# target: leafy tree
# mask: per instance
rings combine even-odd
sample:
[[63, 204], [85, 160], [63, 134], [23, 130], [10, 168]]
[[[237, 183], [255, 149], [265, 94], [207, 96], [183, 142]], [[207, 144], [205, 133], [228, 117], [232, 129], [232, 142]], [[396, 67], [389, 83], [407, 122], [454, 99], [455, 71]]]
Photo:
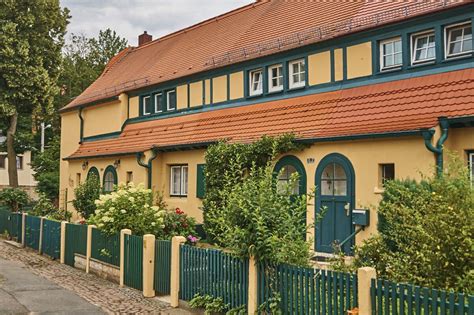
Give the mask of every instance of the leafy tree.
[[30, 165], [35, 172], [34, 177], [37, 182], [37, 191], [42, 194], [56, 205], [57, 205], [59, 193], [59, 175], [60, 153], [60, 139], [58, 135], [49, 142], [49, 146], [43, 152], [35, 154], [35, 155]]
[[[52, 111], [53, 96], [58, 93], [57, 80], [60, 72], [61, 54], [69, 11], [61, 8], [58, 0], [38, 1], [16, 0], [2, 0], [0, 4], [0, 58], [0, 114], [7, 119], [6, 138], [7, 152], [9, 161], [14, 161], [16, 157], [15, 142], [19, 116], [41, 118]], [[8, 163], [9, 184], [14, 187], [18, 187], [18, 177], [16, 163]]]
[[451, 158], [446, 172], [442, 177], [432, 176], [418, 183], [410, 180], [387, 182], [379, 208], [380, 224], [379, 235], [367, 241], [356, 251], [357, 257], [354, 267], [365, 266], [374, 266], [381, 277], [400, 282], [409, 282], [419, 285], [444, 289], [454, 289], [468, 293], [474, 292], [474, 189], [471, 185], [467, 170], [462, 161]]
[[75, 198], [72, 203], [74, 207], [81, 215], [84, 219], [88, 219], [92, 215], [96, 209], [95, 201], [99, 199], [101, 190], [100, 184], [100, 180], [94, 175], [92, 175], [87, 178], [85, 182], [76, 187], [74, 191], [75, 195]]

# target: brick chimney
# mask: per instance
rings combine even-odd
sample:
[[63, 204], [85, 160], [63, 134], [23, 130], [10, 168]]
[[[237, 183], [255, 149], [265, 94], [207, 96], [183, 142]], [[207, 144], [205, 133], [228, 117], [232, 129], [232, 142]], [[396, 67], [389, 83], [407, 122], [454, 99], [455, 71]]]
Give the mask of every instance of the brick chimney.
[[140, 35], [139, 34], [138, 41], [139, 46], [141, 46], [151, 41], [152, 41], [152, 35], [150, 35], [146, 32], [148, 31], [144, 31], [144, 33]]

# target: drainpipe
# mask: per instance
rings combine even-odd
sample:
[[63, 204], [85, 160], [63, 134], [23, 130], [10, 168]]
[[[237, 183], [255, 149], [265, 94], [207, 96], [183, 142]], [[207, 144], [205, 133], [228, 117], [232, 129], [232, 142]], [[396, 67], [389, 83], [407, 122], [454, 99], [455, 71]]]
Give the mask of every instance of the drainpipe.
[[434, 134], [434, 130], [425, 130], [421, 132], [425, 142], [425, 145], [429, 151], [433, 152], [436, 156], [436, 160], [437, 172], [438, 176], [442, 176], [443, 172], [443, 146], [448, 137], [449, 123], [445, 117], [440, 117], [439, 121], [441, 129], [441, 135], [436, 145], [436, 147], [432, 145], [432, 139]]
[[158, 153], [157, 152], [153, 147], [152, 152], [152, 156], [149, 158], [147, 163], [144, 163], [142, 160], [144, 153], [141, 152], [137, 153], [136, 158], [137, 156], [137, 163], [141, 166], [147, 169], [148, 186], [147, 188], [151, 189], [152, 185], [152, 163], [154, 159], [156, 159]]
[[80, 121], [80, 143], [84, 142], [83, 141], [84, 135], [84, 120], [82, 114], [83, 107], [82, 109], [82, 106], [79, 110], [78, 114]]

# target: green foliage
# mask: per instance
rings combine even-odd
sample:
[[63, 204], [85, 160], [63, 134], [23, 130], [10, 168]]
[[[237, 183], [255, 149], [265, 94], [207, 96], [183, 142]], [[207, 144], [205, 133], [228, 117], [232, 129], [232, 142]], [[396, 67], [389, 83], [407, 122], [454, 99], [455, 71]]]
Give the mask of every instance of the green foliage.
[[266, 167], [269, 161], [273, 160], [279, 155], [289, 151], [303, 149], [302, 145], [294, 144], [294, 135], [288, 134], [276, 138], [263, 136], [260, 140], [249, 144], [234, 143], [230, 144], [223, 141], [211, 146], [207, 149], [205, 157], [206, 161], [205, 173], [206, 179], [206, 195], [203, 201], [204, 219], [204, 226], [206, 234], [210, 241], [217, 242], [218, 245], [225, 246], [220, 240], [218, 236], [226, 232], [223, 223], [223, 212], [230, 192], [234, 186], [243, 182], [245, 176], [252, 167], [256, 169]]
[[[163, 217], [163, 221], [164, 227], [161, 234], [157, 235], [162, 239], [170, 239], [174, 236], [183, 236], [187, 238], [189, 243], [194, 243], [197, 241], [195, 228], [196, 222], [194, 218], [187, 216], [181, 209], [177, 208], [173, 211], [166, 211]], [[167, 208], [166, 206], [162, 206], [161, 209]]]
[[230, 305], [224, 303], [223, 299], [221, 297], [215, 298], [209, 295], [200, 295], [198, 292], [189, 303], [191, 308], [201, 308], [205, 310], [205, 314], [222, 314], [229, 309]]
[[141, 235], [148, 234], [161, 235], [164, 227], [163, 218], [166, 211], [158, 206], [153, 206], [154, 197], [152, 190], [144, 188], [143, 183], [136, 186], [132, 183], [127, 184], [129, 185], [122, 184], [117, 187], [117, 190], [109, 194], [101, 195], [99, 199], [95, 201], [97, 208], [94, 215], [89, 218], [88, 223], [94, 224], [101, 230], [110, 235], [114, 234], [125, 228], [133, 230], [134, 235]]
[[48, 219], [52, 219], [58, 221], [69, 221], [71, 217], [71, 213], [59, 209], [50, 201], [49, 197], [41, 193], [38, 202], [34, 205], [33, 209], [28, 212], [31, 215], [42, 217], [47, 217]]
[[247, 257], [251, 254], [255, 256], [257, 260], [263, 260], [276, 263], [286, 263], [304, 266], [308, 265], [310, 244], [303, 237], [307, 231], [307, 226], [301, 218], [307, 213], [307, 195], [295, 196], [291, 193], [298, 178], [295, 173], [287, 185], [279, 187], [277, 192], [276, 182], [272, 165], [268, 164], [265, 168], [251, 167], [247, 176], [243, 182], [235, 184], [229, 191], [226, 201], [222, 206], [220, 222], [223, 233], [217, 236], [219, 243], [230, 249], [239, 257]]
[[470, 293], [474, 292], [474, 190], [471, 186], [466, 168], [461, 161], [450, 161], [446, 173], [441, 177], [426, 178], [420, 183], [409, 181], [391, 181], [386, 184], [383, 199], [378, 207], [381, 220], [380, 235], [368, 240], [356, 251], [357, 255], [355, 266], [375, 266], [381, 277], [400, 282], [409, 282], [417, 285], [445, 289], [453, 289]]
[[35, 154], [30, 165], [35, 172], [34, 177], [37, 182], [37, 191], [55, 203], [59, 195], [59, 175], [60, 153], [60, 137], [58, 135], [52, 139], [47, 148], [45, 148], [44, 152]]
[[100, 182], [96, 175], [92, 175], [87, 178], [85, 182], [84, 182], [74, 189], [75, 197], [72, 203], [74, 207], [81, 215], [84, 219], [88, 219], [95, 212], [96, 208], [96, 200], [98, 200], [100, 196], [101, 191]]
[[12, 212], [17, 212], [21, 210], [25, 205], [27, 205], [30, 199], [26, 192], [19, 188], [5, 188], [0, 191], [0, 205], [4, 205], [8, 207]]

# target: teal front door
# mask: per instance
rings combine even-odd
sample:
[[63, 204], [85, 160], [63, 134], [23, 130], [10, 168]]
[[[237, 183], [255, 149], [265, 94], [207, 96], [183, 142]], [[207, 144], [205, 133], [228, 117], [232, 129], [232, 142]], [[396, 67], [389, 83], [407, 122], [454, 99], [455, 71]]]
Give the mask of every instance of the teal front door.
[[[323, 211], [323, 217], [319, 223], [315, 226], [316, 252], [333, 253], [335, 245], [340, 243], [348, 237], [353, 232], [352, 217], [352, 212], [354, 205], [354, 172], [351, 164], [348, 159], [336, 152], [325, 157], [318, 166], [316, 173], [316, 213], [319, 214]], [[351, 254], [353, 243], [353, 239], [343, 245], [342, 249], [344, 253]]]

